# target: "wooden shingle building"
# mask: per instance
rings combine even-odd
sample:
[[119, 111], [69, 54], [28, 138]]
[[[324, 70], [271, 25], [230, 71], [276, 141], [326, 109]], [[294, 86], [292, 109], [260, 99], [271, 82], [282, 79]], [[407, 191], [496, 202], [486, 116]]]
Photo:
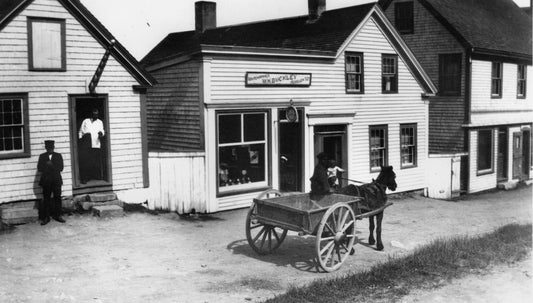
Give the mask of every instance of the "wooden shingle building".
[[345, 171], [343, 177], [368, 182], [380, 172], [380, 165], [394, 165], [400, 192], [426, 188], [426, 170], [428, 149], [428, 97], [436, 92], [436, 88], [379, 7], [373, 3], [327, 11], [324, 0], [309, 0], [309, 15], [223, 27], [216, 27], [216, 3], [202, 1], [196, 3], [196, 30], [169, 34], [141, 62], [159, 83], [147, 91], [151, 195], [149, 206], [155, 209], [166, 209], [181, 212], [213, 212], [248, 206], [258, 193], [271, 187], [285, 191], [310, 191], [309, 181], [319, 152], [327, 152]]
[[530, 180], [532, 176], [531, 130], [533, 119], [532, 76], [532, 19], [511, 0], [380, 0], [380, 5], [438, 88], [438, 96], [430, 97], [429, 118], [429, 143], [430, 161], [434, 167], [434, 173], [428, 173], [430, 197], [452, 198], [463, 192], [471, 193], [499, 187], [511, 187], [520, 181]]
[[[35, 200], [41, 198], [41, 189], [38, 185], [37, 158], [44, 150], [44, 140], [55, 140], [55, 149], [63, 155], [65, 166], [63, 173], [63, 196], [108, 191], [123, 193], [146, 187], [148, 183], [146, 135], [143, 131], [145, 99], [146, 88], [153, 84], [153, 78], [143, 70], [135, 59], [78, 0], [1, 0], [0, 8], [0, 203]], [[81, 158], [79, 132], [83, 119], [88, 118], [93, 109], [97, 109], [105, 130], [102, 146], [101, 170], [91, 180], [80, 180], [80, 174], [84, 172]]]

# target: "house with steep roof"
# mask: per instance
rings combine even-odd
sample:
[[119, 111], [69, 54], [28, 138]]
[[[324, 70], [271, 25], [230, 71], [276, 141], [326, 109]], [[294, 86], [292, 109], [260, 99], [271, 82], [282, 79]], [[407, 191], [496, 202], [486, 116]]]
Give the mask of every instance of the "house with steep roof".
[[[148, 165], [147, 140], [145, 129], [145, 89], [154, 83], [154, 79], [142, 68], [138, 62], [113, 36], [78, 0], [2, 0], [0, 5], [0, 203], [39, 200], [42, 195], [38, 182], [37, 162], [39, 154], [45, 151], [44, 140], [55, 140], [55, 151], [62, 153], [64, 159], [63, 182], [63, 196], [100, 192], [126, 193], [148, 186]], [[93, 109], [97, 109], [104, 126], [105, 134], [102, 140], [100, 169], [88, 180], [81, 180], [80, 175], [86, 173], [81, 156], [79, 132], [83, 119], [89, 117]]]
[[438, 88], [437, 95], [429, 98], [429, 143], [430, 161], [435, 165], [434, 174], [428, 175], [432, 183], [430, 197], [452, 198], [463, 192], [472, 193], [500, 187], [513, 187], [518, 182], [532, 179], [531, 132], [533, 117], [532, 81], [530, 76], [532, 71], [532, 19], [511, 0], [383, 0], [378, 3]]
[[308, 192], [317, 154], [324, 152], [330, 155], [344, 171], [342, 178], [367, 182], [378, 176], [381, 165], [392, 165], [396, 173], [400, 192], [424, 189], [426, 185], [428, 130], [428, 97], [436, 93], [436, 88], [417, 60], [378, 6], [373, 3], [326, 11], [325, 1], [309, 0], [309, 15], [220, 27], [216, 27], [216, 3], [202, 1], [196, 3], [196, 30], [170, 33], [140, 61], [159, 83], [148, 89], [147, 96], [151, 197], [147, 204], [154, 209], [167, 209], [181, 213], [198, 212], [215, 212], [248, 206], [259, 193], [272, 188], [290, 192]]

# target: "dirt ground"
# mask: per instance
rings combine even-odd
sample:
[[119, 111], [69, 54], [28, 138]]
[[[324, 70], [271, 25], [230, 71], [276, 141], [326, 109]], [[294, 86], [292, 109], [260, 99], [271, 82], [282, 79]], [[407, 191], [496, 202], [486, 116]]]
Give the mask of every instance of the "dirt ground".
[[[319, 273], [314, 263], [314, 236], [301, 237], [291, 232], [274, 255], [259, 256], [248, 245], [245, 236], [246, 209], [196, 217], [181, 217], [173, 213], [155, 215], [143, 212], [127, 212], [125, 216], [106, 219], [84, 214], [66, 215], [67, 223], [63, 224], [53, 221], [44, 227], [34, 223], [21, 225], [12, 230], [0, 232], [0, 302], [258, 302], [284, 292], [291, 286], [302, 286], [316, 279], [328, 279], [367, 269], [394, 256], [401, 256], [409, 253], [415, 248], [437, 238], [463, 234], [473, 235], [491, 231], [500, 226], [510, 223], [528, 223], [532, 221], [532, 187], [509, 191], [501, 191], [469, 196], [457, 202], [433, 200], [414, 195], [393, 198], [394, 205], [386, 209], [383, 227], [385, 251], [379, 252], [367, 245], [367, 221], [358, 221], [357, 234], [361, 242], [356, 245], [356, 253], [348, 259], [340, 270], [334, 273]], [[523, 302], [533, 295], [531, 259], [518, 264], [494, 267], [491, 274], [464, 278], [429, 292], [416, 291], [405, 298], [405, 302]]]

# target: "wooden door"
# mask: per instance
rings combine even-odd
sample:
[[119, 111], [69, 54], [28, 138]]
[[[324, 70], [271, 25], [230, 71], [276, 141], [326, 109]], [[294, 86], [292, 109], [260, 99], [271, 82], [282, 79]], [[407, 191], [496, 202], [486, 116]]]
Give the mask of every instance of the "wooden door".
[[507, 181], [508, 177], [508, 133], [507, 128], [500, 128], [498, 131], [498, 140], [497, 163], [497, 176], [498, 182]]
[[523, 157], [522, 155], [523, 151], [523, 136], [522, 132], [517, 132], [513, 133], [513, 179], [522, 179], [522, 175]]

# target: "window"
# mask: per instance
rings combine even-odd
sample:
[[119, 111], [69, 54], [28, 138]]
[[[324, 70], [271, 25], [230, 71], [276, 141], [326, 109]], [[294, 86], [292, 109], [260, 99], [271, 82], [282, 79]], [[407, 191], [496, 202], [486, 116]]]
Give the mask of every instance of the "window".
[[238, 191], [267, 186], [268, 177], [267, 170], [268, 166], [267, 151], [267, 112], [247, 112], [243, 113], [217, 113], [218, 139], [217, 149], [218, 151], [218, 180], [219, 192], [223, 193], [231, 191]]
[[0, 159], [23, 157], [27, 157], [30, 155], [29, 148], [29, 138], [27, 120], [27, 95], [12, 95], [0, 94]]
[[398, 89], [397, 60], [397, 55], [388, 55], [382, 54], [382, 93], [398, 93]]
[[485, 130], [479, 130], [478, 133], [477, 156], [478, 156], [477, 163], [477, 170], [478, 174], [484, 174], [493, 172], [493, 131], [489, 129]]
[[401, 168], [413, 167], [417, 165], [417, 124], [406, 124], [404, 125], [400, 125], [400, 138], [401, 160]]
[[462, 58], [461, 54], [440, 54], [439, 57], [439, 91], [441, 95], [452, 96], [457, 96], [461, 95], [461, 62]]
[[401, 2], [395, 4], [395, 25], [400, 34], [414, 34], [414, 9], [413, 2]]
[[491, 79], [492, 77], [491, 92], [491, 96], [495, 98], [503, 97], [502, 96], [502, 63], [500, 62], [492, 62], [492, 72]]
[[387, 125], [381, 125], [379, 126], [370, 126], [369, 132], [370, 148], [370, 172], [380, 171], [381, 166], [386, 166], [388, 162], [387, 145]]
[[346, 87], [346, 93], [364, 93], [364, 80], [363, 57], [363, 53], [346, 53], [345, 58]]
[[35, 71], [65, 71], [66, 67], [65, 20], [38, 18], [28, 18], [28, 45], [29, 69]]
[[517, 76], [517, 97], [520, 98], [525, 98], [526, 96], [526, 86], [527, 72], [526, 65], [518, 65], [517, 67], [518, 71]]

